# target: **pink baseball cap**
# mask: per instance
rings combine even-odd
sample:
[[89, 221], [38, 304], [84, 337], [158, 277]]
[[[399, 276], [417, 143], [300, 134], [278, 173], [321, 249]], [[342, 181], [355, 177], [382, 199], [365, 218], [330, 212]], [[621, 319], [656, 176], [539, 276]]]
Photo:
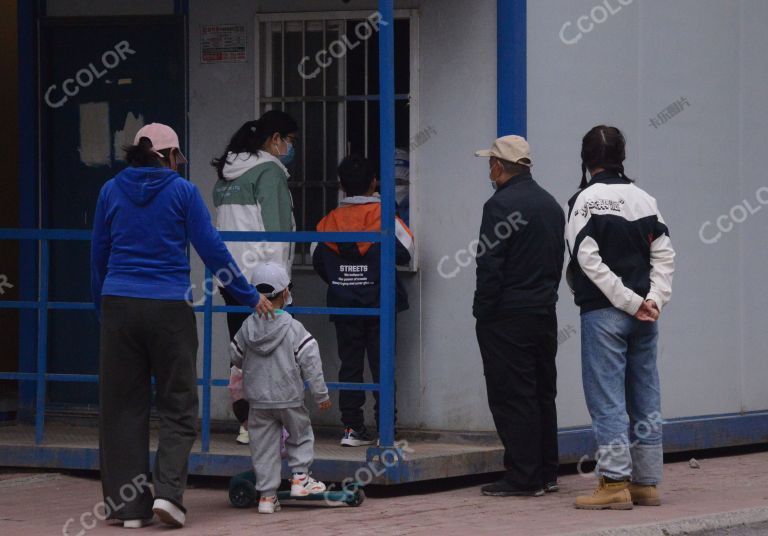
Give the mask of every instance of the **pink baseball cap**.
[[180, 146], [178, 137], [174, 130], [166, 125], [158, 123], [151, 123], [141, 128], [137, 133], [134, 140], [134, 145], [138, 145], [139, 141], [142, 137], [146, 137], [152, 142], [153, 150], [159, 157], [166, 158], [159, 151], [165, 149], [177, 149], [179, 158], [178, 163], [188, 163], [187, 159], [180, 150]]

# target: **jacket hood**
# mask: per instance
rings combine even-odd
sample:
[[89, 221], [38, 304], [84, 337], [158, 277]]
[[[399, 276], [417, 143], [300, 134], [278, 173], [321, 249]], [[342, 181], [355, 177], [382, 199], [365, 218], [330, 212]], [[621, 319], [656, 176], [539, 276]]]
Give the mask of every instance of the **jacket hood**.
[[286, 177], [291, 177], [287, 169], [278, 158], [265, 151], [261, 151], [257, 154], [249, 153], [235, 153], [229, 152], [224, 166], [222, 172], [224, 179], [228, 181], [234, 180], [238, 178], [254, 167], [269, 162], [277, 163], [286, 175]]
[[372, 196], [355, 196], [345, 197], [340, 201], [339, 206], [362, 205], [372, 203], [377, 203], [381, 204], [381, 199], [378, 193], [376, 193]]
[[246, 344], [258, 354], [262, 356], [270, 355], [280, 344], [288, 333], [291, 323], [292, 318], [290, 314], [284, 312], [278, 315], [272, 320], [252, 314], [244, 325]]
[[168, 168], [156, 167], [128, 167], [119, 173], [115, 178], [116, 183], [122, 191], [135, 205], [143, 206], [151, 202], [154, 197], [180, 175], [174, 171]]
[[[380, 232], [381, 223], [381, 205], [380, 198], [375, 196], [370, 197], [364, 196], [353, 196], [342, 199], [338, 208], [332, 211], [318, 223], [317, 228], [318, 232], [348, 232], [352, 231], [367, 232]], [[359, 242], [355, 244], [338, 244], [330, 242], [324, 243], [338, 254], [349, 251], [350, 247], [355, 247], [360, 255], [365, 255], [373, 244], [368, 242]]]

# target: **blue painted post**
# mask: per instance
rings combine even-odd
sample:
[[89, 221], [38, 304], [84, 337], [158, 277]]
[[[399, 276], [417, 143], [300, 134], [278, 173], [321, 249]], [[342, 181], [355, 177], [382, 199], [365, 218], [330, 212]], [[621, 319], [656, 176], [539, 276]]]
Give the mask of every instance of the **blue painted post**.
[[45, 407], [47, 362], [47, 339], [49, 276], [49, 255], [50, 245], [47, 239], [41, 240], [40, 265], [40, 273], [41, 277], [38, 304], [38, 341], [36, 390], [35, 435], [35, 444], [40, 446], [44, 437], [44, 429]]
[[213, 295], [212, 288], [213, 284], [211, 271], [206, 267], [205, 271], [204, 288], [205, 295], [203, 319], [204, 323], [203, 348], [203, 372], [202, 395], [202, 446], [201, 451], [205, 453], [209, 452], [210, 440], [211, 380], [212, 328], [213, 304]]
[[526, 0], [497, 0], [497, 126], [498, 136], [515, 134], [527, 137], [527, 29]]
[[380, 322], [380, 446], [386, 448], [394, 445], [395, 368], [394, 360], [395, 348], [395, 242], [394, 159], [395, 145], [394, 141], [395, 101], [394, 74], [394, 15], [393, 0], [379, 0], [379, 9], [381, 19], [379, 25], [380, 128], [380, 154], [381, 168], [380, 173], [382, 205], [381, 227], [382, 237], [381, 247]]

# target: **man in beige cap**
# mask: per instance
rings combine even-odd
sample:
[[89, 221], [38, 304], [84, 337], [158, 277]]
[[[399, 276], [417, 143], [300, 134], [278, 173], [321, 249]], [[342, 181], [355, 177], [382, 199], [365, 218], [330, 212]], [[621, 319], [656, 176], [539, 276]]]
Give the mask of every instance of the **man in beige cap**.
[[484, 205], [477, 259], [477, 284], [472, 311], [477, 320], [476, 330], [484, 367], [489, 405], [497, 431], [504, 446], [505, 477], [501, 481], [482, 487], [482, 494], [498, 496], [540, 496], [547, 492], [557, 491], [558, 449], [557, 439], [556, 384], [557, 321], [555, 308], [564, 259], [564, 214], [557, 201], [534, 181], [531, 174], [532, 162], [528, 142], [520, 136], [506, 136], [496, 140], [490, 150], [475, 152], [476, 156], [489, 157], [490, 178], [495, 192]]

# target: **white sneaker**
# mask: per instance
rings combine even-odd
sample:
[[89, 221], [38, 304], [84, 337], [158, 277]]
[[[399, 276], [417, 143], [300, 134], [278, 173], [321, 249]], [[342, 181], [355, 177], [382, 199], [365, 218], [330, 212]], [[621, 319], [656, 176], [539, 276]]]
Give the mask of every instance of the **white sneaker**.
[[291, 497], [303, 497], [312, 494], [323, 494], [326, 490], [326, 485], [305, 473], [294, 473], [291, 482]]
[[264, 496], [259, 499], [258, 508], [258, 512], [261, 514], [271, 514], [280, 511], [281, 507], [277, 497], [273, 495], [274, 496]]
[[[407, 440], [399, 440], [395, 439], [393, 447], [395, 448], [402, 449], [408, 445], [408, 444]], [[376, 443], [377, 447], [381, 448], [381, 441], [377, 439]]]
[[182, 527], [185, 523], [185, 512], [180, 508], [168, 500], [158, 498], [154, 500], [153, 507], [153, 511], [163, 523], [176, 527]]
[[152, 520], [150, 519], [131, 519], [129, 520], [123, 520], [122, 524], [123, 528], [132, 529], [141, 528], [150, 524]]
[[237, 444], [248, 445], [249, 443], [249, 433], [247, 429], [243, 426], [240, 426], [239, 433], [236, 439]]

